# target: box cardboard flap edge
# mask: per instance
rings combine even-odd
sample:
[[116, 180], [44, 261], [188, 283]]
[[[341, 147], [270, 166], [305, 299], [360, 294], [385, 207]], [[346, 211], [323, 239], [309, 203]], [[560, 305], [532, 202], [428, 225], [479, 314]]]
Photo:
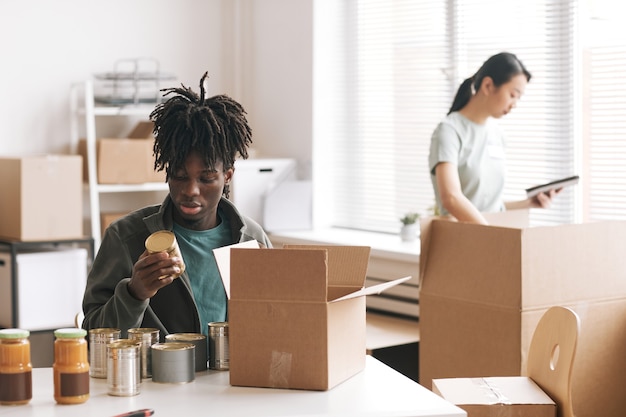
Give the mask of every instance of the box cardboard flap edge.
[[[251, 280], [255, 287], [247, 285], [243, 297], [254, 294], [254, 298], [280, 299], [286, 297], [294, 301], [314, 301], [335, 302], [381, 292], [410, 279], [409, 276], [364, 288], [369, 258], [370, 247], [364, 246], [285, 245], [282, 249], [262, 249], [256, 241], [249, 241], [215, 249], [214, 254], [229, 301], [231, 297], [231, 274], [233, 254], [231, 250], [261, 249], [259, 253], [254, 255], [238, 253], [235, 257], [246, 256], [254, 265], [244, 265], [238, 262], [236, 268], [247, 268], [251, 273], [264, 265], [273, 269], [272, 282]], [[295, 256], [298, 260], [307, 262], [308, 267], [295, 271], [291, 269], [295, 264], [286, 260]], [[293, 284], [295, 276], [300, 284], [294, 289], [294, 285], [281, 285], [280, 282]], [[326, 275], [326, 281], [315, 279], [322, 274]], [[275, 268], [279, 264], [283, 268]], [[262, 285], [271, 289], [263, 289]]]

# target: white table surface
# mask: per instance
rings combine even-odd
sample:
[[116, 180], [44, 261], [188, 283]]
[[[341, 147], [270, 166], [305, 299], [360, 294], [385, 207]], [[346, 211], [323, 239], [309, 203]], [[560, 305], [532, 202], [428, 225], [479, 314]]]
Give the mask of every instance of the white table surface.
[[225, 371], [205, 371], [197, 373], [195, 381], [185, 384], [164, 384], [154, 383], [149, 379], [142, 381], [140, 394], [132, 397], [118, 397], [107, 395], [106, 379], [90, 379], [90, 399], [82, 405], [57, 405], [53, 399], [52, 368], [37, 368], [33, 370], [33, 398], [29, 404], [21, 406], [0, 406], [0, 416], [73, 417], [111, 417], [125, 412], [146, 408], [154, 409], [154, 417], [203, 416], [228, 417], [276, 416], [367, 416], [374, 417], [429, 416], [448, 417], [467, 416], [464, 411], [394, 370], [371, 356], [367, 356], [366, 369], [329, 391], [314, 391], [237, 387], [229, 386], [229, 373]]

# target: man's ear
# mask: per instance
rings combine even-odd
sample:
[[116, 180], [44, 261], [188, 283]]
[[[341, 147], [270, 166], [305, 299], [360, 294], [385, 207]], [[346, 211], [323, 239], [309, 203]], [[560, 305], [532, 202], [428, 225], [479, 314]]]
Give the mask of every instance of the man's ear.
[[226, 184], [224, 185], [229, 185], [231, 183], [235, 168], [233, 167], [228, 169], [227, 169], [224, 174], [225, 179], [224, 183]]

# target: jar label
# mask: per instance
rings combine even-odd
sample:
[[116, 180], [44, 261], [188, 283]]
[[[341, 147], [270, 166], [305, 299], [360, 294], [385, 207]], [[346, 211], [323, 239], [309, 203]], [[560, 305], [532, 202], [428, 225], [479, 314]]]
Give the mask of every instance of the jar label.
[[16, 373], [0, 373], [0, 402], [17, 402], [29, 400], [32, 398], [32, 374], [29, 370], [28, 372]]
[[85, 372], [81, 373], [60, 373], [60, 396], [63, 397], [82, 396], [83, 395], [89, 394], [89, 372]]

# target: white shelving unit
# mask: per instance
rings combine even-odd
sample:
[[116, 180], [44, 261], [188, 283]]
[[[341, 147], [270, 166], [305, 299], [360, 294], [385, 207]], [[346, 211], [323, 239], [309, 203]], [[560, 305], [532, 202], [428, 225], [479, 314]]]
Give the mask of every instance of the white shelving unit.
[[97, 174], [96, 142], [97, 138], [96, 123], [97, 118], [116, 116], [138, 116], [147, 119], [156, 104], [131, 104], [116, 106], [105, 106], [97, 105], [95, 99], [93, 81], [89, 80], [85, 82], [72, 85], [70, 96], [71, 132], [71, 139], [72, 153], [78, 153], [78, 144], [81, 137], [80, 132], [80, 121], [84, 119], [84, 124], [87, 153], [88, 182], [86, 184], [90, 210], [90, 233], [94, 241], [94, 248], [97, 253], [101, 240], [101, 227], [100, 216], [101, 212], [100, 201], [101, 194], [112, 193], [130, 193], [154, 191], [167, 191], [168, 187], [166, 183], [122, 184], [99, 184]]

